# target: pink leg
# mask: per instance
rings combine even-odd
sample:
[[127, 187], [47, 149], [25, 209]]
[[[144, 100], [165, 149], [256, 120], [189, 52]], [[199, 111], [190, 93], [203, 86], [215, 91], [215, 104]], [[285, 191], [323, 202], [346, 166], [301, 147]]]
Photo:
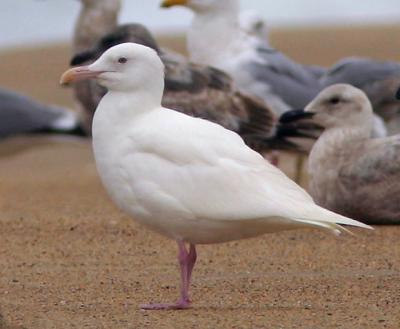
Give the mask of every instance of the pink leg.
[[190, 247], [188, 257], [188, 278], [187, 276], [188, 283], [190, 286], [191, 277], [194, 266], [197, 259], [197, 255], [195, 246], [194, 244], [190, 244]]
[[190, 307], [189, 289], [191, 276], [196, 260], [197, 256], [195, 246], [196, 245], [190, 244], [190, 248], [189, 253], [186, 249], [185, 245], [182, 241], [178, 241], [178, 249], [179, 247], [178, 260], [180, 265], [181, 275], [181, 294], [180, 299], [176, 303], [172, 304], [150, 304], [140, 305], [141, 309], [148, 310], [177, 310], [186, 309]]

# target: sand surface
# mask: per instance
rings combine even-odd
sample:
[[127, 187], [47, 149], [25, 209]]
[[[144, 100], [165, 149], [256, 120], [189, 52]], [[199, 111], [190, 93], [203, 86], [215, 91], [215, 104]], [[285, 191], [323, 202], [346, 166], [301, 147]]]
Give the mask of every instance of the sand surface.
[[[0, 143], [0, 329], [95, 328], [302, 328], [310, 329], [333, 328], [400, 328], [400, 227], [377, 227], [375, 231], [353, 230], [356, 236], [335, 237], [319, 231], [302, 231], [281, 233], [244, 241], [214, 246], [199, 246], [199, 262], [195, 268], [192, 292], [193, 306], [192, 310], [177, 312], [143, 312], [137, 306], [146, 302], [175, 301], [179, 292], [176, 247], [173, 242], [145, 230], [117, 210], [108, 198], [97, 177], [88, 141], [42, 137], [13, 139]], [[8, 53], [0, 56], [0, 85], [23, 91], [44, 101], [73, 105], [69, 90], [58, 88], [57, 80], [68, 60], [68, 46], [58, 46]], [[281, 45], [293, 50], [292, 55], [299, 59], [306, 56], [305, 47], [313, 40], [317, 51], [311, 52], [315, 63], [327, 64], [340, 55], [351, 55], [351, 38], [339, 41], [340, 32], [327, 31], [324, 38], [311, 31], [281, 32]], [[399, 59], [399, 29], [356, 32], [352, 35], [360, 55], [374, 53], [378, 58], [382, 56]], [[286, 155], [281, 163], [288, 175], [293, 175], [292, 158]], [[320, 44], [322, 39], [338, 42], [342, 46], [328, 48]], [[366, 37], [368, 35], [381, 36], [379, 40]], [[375, 47], [382, 41], [381, 48]]]
[[199, 246], [199, 263], [195, 270], [192, 292], [194, 306], [191, 310], [179, 312], [142, 312], [137, 307], [142, 302], [174, 301], [179, 292], [175, 244], [138, 226], [118, 211], [108, 199], [97, 177], [88, 142], [74, 140], [62, 141], [44, 138], [35, 138], [36, 149], [24, 149], [24, 138], [10, 141], [0, 147], [0, 170], [1, 174], [0, 195], [0, 305], [4, 328], [400, 328], [400, 253], [398, 243], [400, 227], [381, 227], [372, 232], [354, 230], [356, 236], [335, 237], [322, 232], [310, 231], [291, 232], [264, 236], [260, 238], [215, 246]]

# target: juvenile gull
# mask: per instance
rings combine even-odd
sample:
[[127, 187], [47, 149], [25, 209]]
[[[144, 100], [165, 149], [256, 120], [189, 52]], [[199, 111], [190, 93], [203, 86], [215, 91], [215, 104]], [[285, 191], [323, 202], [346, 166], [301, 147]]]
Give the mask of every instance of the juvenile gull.
[[370, 138], [373, 116], [370, 102], [364, 92], [354, 87], [344, 84], [338, 84], [328, 87], [323, 91], [308, 105], [303, 113], [296, 113], [292, 118], [305, 116], [311, 117], [314, 122], [325, 129], [312, 149], [309, 158], [310, 194], [318, 204], [343, 215], [351, 217], [369, 224], [400, 224], [400, 204], [399, 200], [400, 188], [400, 135], [384, 138]]
[[80, 135], [84, 134], [79, 122], [78, 116], [73, 112], [63, 108], [40, 103], [28, 97], [15, 92], [0, 88], [0, 138], [21, 134], [41, 132]]
[[190, 59], [194, 62], [219, 68], [231, 75], [239, 88], [247, 93], [261, 98], [265, 103], [270, 105], [276, 114], [280, 114], [292, 108], [304, 108], [308, 103], [320, 90], [318, 75], [302, 66], [275, 49], [269, 47], [267, 43], [246, 33], [239, 25], [239, 6], [237, 0], [163, 0], [162, 7], [170, 7], [176, 5], [185, 5], [195, 13], [194, 19], [188, 33], [188, 48]]
[[[276, 116], [270, 109], [260, 101], [247, 96], [237, 90], [234, 86], [232, 79], [226, 74], [216, 69], [206, 66], [191, 63], [159, 47], [150, 33], [142, 24], [127, 24], [116, 28], [99, 40], [95, 47], [78, 54], [70, 61], [73, 66], [93, 61], [100, 57], [104, 51], [117, 44], [128, 42], [135, 42], [152, 48], [158, 52], [165, 66], [165, 90], [162, 102], [163, 106], [177, 110], [186, 114], [212, 121], [240, 134], [251, 147], [260, 152], [268, 151], [272, 149], [296, 149], [296, 145], [285, 142], [283, 132], [277, 133], [275, 128], [276, 122]], [[88, 103], [93, 105], [87, 108], [88, 118], [92, 118], [97, 104], [106, 91], [98, 86], [96, 95], [88, 96], [92, 98]], [[91, 84], [96, 84], [92, 80]]]
[[154, 50], [138, 44], [124, 43], [109, 49], [94, 63], [89, 66], [73, 68], [64, 73], [60, 82], [65, 83], [94, 77], [108, 89], [95, 113], [93, 124], [93, 149], [99, 174], [109, 194], [117, 205], [141, 224], [167, 237], [176, 240], [179, 248], [178, 258], [181, 270], [181, 297], [176, 304], [156, 304], [142, 305], [143, 309], [182, 309], [190, 307], [189, 288], [192, 272], [196, 259], [196, 244], [209, 244], [247, 238], [277, 231], [311, 227], [323, 229], [338, 234], [345, 229], [338, 224], [345, 224], [368, 228], [366, 225], [339, 215], [317, 206], [306, 192], [289, 179], [279, 170], [264, 160], [262, 156], [247, 147], [239, 135], [216, 124], [162, 107], [161, 102], [164, 85], [163, 71], [164, 65]]
[[389, 134], [395, 134], [400, 133], [400, 104], [395, 98], [395, 94], [397, 89], [400, 84], [400, 63], [385, 61], [381, 61], [365, 58], [353, 57], [343, 59], [329, 69], [320, 79], [321, 85], [325, 87], [335, 84], [341, 83], [350, 84], [364, 91], [371, 102], [375, 114], [379, 115], [385, 122]]

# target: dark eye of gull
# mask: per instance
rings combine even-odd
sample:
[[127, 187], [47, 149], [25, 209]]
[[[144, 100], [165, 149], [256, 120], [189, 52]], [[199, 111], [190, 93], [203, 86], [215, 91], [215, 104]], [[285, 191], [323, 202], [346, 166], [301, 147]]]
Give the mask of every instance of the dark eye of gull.
[[121, 57], [118, 59], [118, 63], [123, 64], [127, 62], [128, 61], [127, 58], [123, 57]]
[[338, 96], [334, 96], [336, 97], [333, 97], [329, 100], [330, 104], [334, 105], [339, 104], [341, 100], [340, 99]]

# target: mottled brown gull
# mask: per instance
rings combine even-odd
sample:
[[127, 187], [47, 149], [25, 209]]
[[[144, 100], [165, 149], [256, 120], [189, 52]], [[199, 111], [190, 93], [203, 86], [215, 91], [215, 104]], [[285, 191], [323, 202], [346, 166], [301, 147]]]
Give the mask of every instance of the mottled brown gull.
[[303, 117], [312, 117], [312, 121], [325, 129], [313, 147], [310, 154], [308, 171], [310, 176], [309, 192], [318, 204], [331, 210], [370, 224], [400, 224], [400, 183], [400, 135], [383, 138], [371, 138], [371, 129], [373, 120], [371, 104], [364, 92], [352, 86], [344, 84], [338, 84], [328, 87], [323, 91], [308, 105], [303, 113], [294, 113], [293, 120]]

